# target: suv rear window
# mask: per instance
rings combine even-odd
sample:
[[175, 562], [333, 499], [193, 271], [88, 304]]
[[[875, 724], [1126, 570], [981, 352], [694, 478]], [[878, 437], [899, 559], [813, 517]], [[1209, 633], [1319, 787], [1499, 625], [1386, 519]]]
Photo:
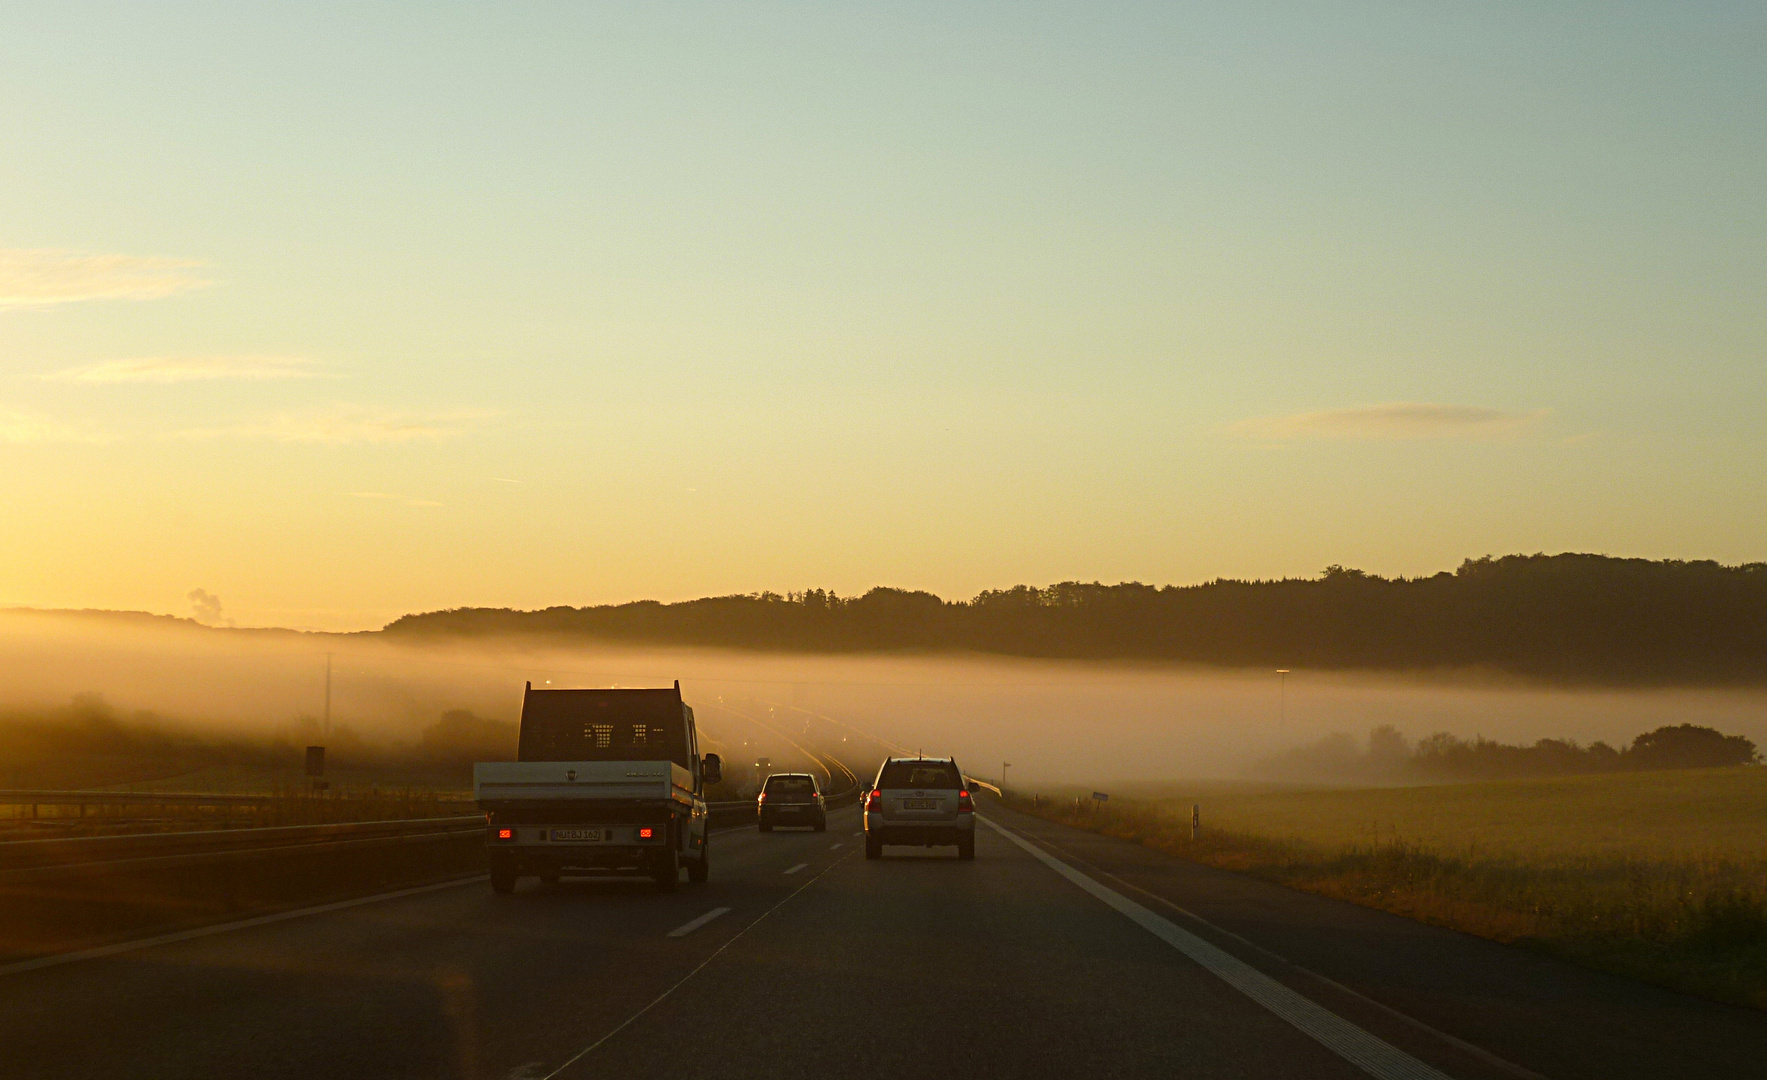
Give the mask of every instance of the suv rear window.
[[956, 789], [962, 786], [960, 774], [954, 764], [947, 762], [891, 762], [886, 765], [881, 774], [877, 785], [879, 789], [901, 789], [908, 788], [931, 789]]
[[809, 794], [815, 790], [812, 778], [808, 776], [776, 775], [768, 779], [765, 790], [770, 794], [782, 794], [786, 793]]

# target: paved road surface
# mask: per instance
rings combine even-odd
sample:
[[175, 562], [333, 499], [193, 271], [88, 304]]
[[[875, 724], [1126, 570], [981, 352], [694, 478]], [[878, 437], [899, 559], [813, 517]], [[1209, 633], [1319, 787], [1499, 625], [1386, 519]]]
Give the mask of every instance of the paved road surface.
[[[715, 837], [713, 882], [661, 897], [639, 882], [571, 882], [497, 898], [483, 881], [37, 970], [0, 974], [0, 1077], [582, 1078], [595, 1077], [1170, 1077], [1349, 1078], [1369, 1075], [1352, 1058], [1394, 1077], [1754, 1077], [1767, 1073], [1767, 1016], [1676, 996], [1384, 915], [1195, 866], [987, 806], [983, 813], [1023, 841], [983, 827], [974, 863], [958, 863], [950, 849], [894, 849], [879, 863], [864, 860], [853, 809], [832, 813], [828, 833], [735, 831]], [[1213, 971], [1168, 941], [1212, 957]], [[1089, 893], [1048, 862], [1091, 884]]]

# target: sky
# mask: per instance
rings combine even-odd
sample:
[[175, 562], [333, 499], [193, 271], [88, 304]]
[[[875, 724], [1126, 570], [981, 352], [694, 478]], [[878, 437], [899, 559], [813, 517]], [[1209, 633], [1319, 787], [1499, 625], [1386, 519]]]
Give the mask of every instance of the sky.
[[532, 607], [819, 587], [849, 594], [882, 584], [959, 596], [1019, 583], [1311, 576], [1332, 562], [1384, 574], [1428, 574], [1484, 554], [1565, 550], [1741, 562], [1767, 558], [1767, 10], [1759, 4], [942, 4], [0, 4], [0, 605], [142, 609], [247, 625], [366, 629], [410, 611], [465, 605]]

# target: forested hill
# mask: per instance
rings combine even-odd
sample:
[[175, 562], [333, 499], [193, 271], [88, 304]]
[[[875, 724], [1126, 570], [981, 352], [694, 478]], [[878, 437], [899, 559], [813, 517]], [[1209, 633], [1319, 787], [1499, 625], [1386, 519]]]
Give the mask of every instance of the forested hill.
[[1486, 668], [1555, 680], [1612, 683], [1767, 683], [1767, 563], [1725, 566], [1709, 561], [1656, 561], [1563, 553], [1468, 560], [1458, 570], [1415, 579], [1389, 579], [1333, 566], [1316, 579], [1218, 581], [1194, 586], [1066, 584], [985, 592], [968, 601], [946, 601], [929, 593], [880, 588], [852, 598], [820, 590], [533, 611], [462, 609], [405, 616], [384, 631], [399, 638], [533, 634], [636, 643], [831, 652], [966, 650], [1019, 656], [1167, 660], [1221, 665], [1353, 669]]

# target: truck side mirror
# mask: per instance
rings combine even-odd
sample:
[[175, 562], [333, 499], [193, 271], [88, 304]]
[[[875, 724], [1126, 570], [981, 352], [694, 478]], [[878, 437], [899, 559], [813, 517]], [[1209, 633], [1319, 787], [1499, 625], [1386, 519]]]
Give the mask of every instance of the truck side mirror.
[[720, 782], [722, 778], [720, 756], [716, 754], [706, 754], [702, 760], [701, 767], [701, 780], [703, 784], [715, 784]]

